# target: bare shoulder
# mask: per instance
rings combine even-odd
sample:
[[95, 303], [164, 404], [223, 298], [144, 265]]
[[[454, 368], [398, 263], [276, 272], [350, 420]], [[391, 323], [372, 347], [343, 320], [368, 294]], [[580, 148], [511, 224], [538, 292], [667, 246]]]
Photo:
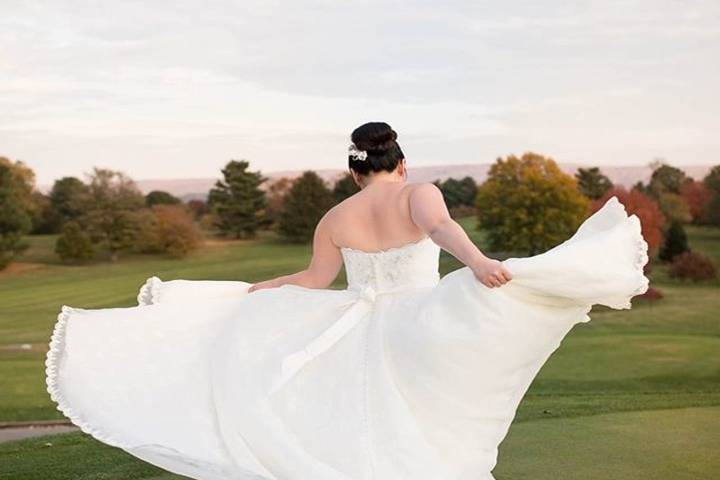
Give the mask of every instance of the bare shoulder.
[[332, 231], [334, 231], [337, 225], [343, 222], [345, 218], [350, 212], [351, 209], [348, 201], [352, 198], [348, 198], [333, 206], [322, 216], [318, 223], [318, 227]]
[[419, 182], [417, 183], [411, 183], [406, 186], [409, 193], [409, 198], [411, 202], [430, 202], [442, 200], [442, 192], [436, 184], [429, 182]]

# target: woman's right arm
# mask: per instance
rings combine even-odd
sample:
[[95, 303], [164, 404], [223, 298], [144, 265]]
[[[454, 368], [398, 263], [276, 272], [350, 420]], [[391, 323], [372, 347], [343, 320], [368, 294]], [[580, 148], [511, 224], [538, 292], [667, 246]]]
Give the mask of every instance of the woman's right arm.
[[485, 256], [470, 239], [461, 226], [451, 218], [441, 192], [437, 186], [431, 183], [426, 183], [414, 187], [409, 196], [410, 212], [413, 221], [422, 230], [439, 246], [450, 253], [461, 262], [470, 268], [481, 283], [490, 288], [502, 286], [513, 278], [510, 273], [499, 261]]

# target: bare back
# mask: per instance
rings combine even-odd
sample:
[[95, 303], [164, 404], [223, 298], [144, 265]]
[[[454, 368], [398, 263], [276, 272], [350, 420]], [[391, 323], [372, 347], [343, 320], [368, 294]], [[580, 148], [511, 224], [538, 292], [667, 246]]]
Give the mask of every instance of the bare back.
[[419, 184], [400, 182], [379, 182], [370, 185], [333, 208], [326, 217], [328, 231], [334, 244], [339, 247], [346, 247], [366, 251], [378, 251], [400, 246], [419, 240], [426, 235], [414, 222], [411, 216], [409, 198], [411, 193]]

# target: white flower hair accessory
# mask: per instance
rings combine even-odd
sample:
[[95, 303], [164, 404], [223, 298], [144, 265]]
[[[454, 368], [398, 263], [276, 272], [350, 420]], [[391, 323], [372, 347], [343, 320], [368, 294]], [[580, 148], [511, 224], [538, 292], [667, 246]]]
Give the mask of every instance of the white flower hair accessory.
[[367, 152], [364, 150], [359, 150], [354, 143], [351, 143], [348, 148], [349, 156], [353, 157], [354, 160], [363, 161], [367, 160]]

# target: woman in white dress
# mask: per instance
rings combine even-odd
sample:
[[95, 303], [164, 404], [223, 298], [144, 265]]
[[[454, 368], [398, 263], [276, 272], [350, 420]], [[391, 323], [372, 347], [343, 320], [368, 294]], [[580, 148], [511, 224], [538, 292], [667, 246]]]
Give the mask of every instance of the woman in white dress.
[[[138, 294], [138, 307], [95, 309], [62, 307], [47, 356], [47, 389], [60, 410], [86, 433], [172, 472], [203, 480], [441, 480], [492, 479], [498, 446], [507, 433], [519, 403], [539, 369], [575, 323], [587, 321], [593, 303], [618, 309], [631, 308], [630, 299], [648, 289], [643, 269], [648, 257], [638, 218], [626, 212], [615, 196], [585, 221], [569, 240], [540, 255], [498, 261], [484, 256], [449, 215], [437, 186], [406, 183], [405, 161], [394, 131], [386, 123], [372, 122], [353, 131], [348, 166], [361, 191], [330, 210], [316, 226], [311, 264], [304, 271], [253, 284], [237, 281], [148, 280]], [[441, 247], [466, 265], [440, 279], [437, 261]], [[348, 289], [327, 289], [345, 264]]]

